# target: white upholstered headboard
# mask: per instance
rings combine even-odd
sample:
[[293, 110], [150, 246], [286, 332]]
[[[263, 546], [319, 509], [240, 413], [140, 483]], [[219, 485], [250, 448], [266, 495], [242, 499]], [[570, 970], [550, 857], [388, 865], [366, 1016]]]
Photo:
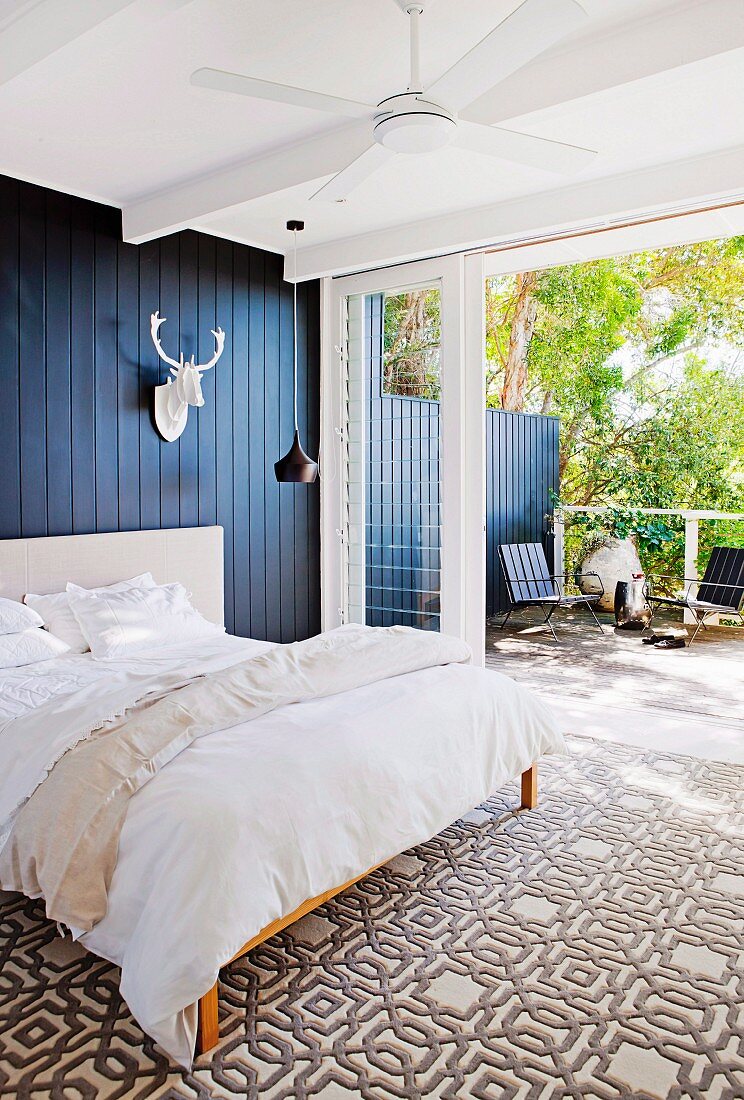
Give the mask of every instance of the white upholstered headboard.
[[45, 593], [63, 590], [68, 580], [87, 588], [106, 585], [150, 570], [158, 584], [180, 582], [191, 592], [193, 605], [209, 620], [222, 625], [224, 621], [223, 528], [216, 526], [208, 527], [0, 540], [0, 596], [20, 601], [26, 592]]

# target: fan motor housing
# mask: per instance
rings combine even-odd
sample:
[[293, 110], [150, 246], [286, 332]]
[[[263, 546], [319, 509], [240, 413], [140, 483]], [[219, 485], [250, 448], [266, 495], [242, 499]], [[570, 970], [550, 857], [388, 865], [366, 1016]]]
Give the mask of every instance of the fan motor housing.
[[418, 93], [404, 93], [384, 100], [378, 105], [378, 113], [374, 117], [373, 135], [376, 142], [396, 152], [413, 154], [432, 151], [447, 145], [453, 138], [456, 128], [456, 119], [451, 113], [437, 104], [421, 99]]

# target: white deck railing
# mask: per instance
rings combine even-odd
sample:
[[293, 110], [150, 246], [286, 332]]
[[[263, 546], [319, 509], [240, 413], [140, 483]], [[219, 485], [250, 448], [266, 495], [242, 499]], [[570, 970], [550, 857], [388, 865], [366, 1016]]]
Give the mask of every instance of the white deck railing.
[[[686, 578], [693, 580], [698, 579], [697, 560], [699, 549], [699, 521], [724, 519], [744, 522], [744, 512], [730, 513], [711, 510], [695, 510], [679, 508], [664, 509], [642, 508], [633, 508], [632, 511], [649, 515], [672, 516], [680, 516], [684, 518], [684, 573]], [[602, 513], [612, 507], [627, 508], [627, 505], [611, 505], [591, 506], [561, 505], [556, 507], [553, 519], [553, 530], [555, 538], [555, 562], [556, 572], [565, 573], [565, 555], [564, 540], [565, 522], [563, 516], [567, 513]], [[685, 622], [695, 622], [694, 618], [689, 612], [685, 612]]]

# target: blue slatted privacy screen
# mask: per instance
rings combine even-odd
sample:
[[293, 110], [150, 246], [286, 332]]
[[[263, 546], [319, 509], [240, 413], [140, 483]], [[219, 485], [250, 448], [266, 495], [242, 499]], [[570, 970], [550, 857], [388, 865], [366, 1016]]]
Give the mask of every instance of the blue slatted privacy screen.
[[438, 401], [389, 395], [383, 392], [383, 353], [384, 295], [367, 295], [364, 301], [367, 342], [365, 381], [368, 416], [366, 443], [366, 620], [369, 625], [404, 625], [438, 631], [440, 616], [440, 422]]
[[[0, 429], [0, 538], [220, 524], [225, 528], [226, 624], [238, 634], [285, 642], [319, 631], [319, 485], [277, 485], [272, 463], [286, 451], [292, 439], [292, 287], [282, 281], [282, 257], [203, 234], [184, 232], [138, 246], [123, 244], [120, 211], [0, 176], [0, 372], [3, 414]], [[166, 380], [167, 367], [159, 361], [150, 337], [150, 314], [157, 309], [168, 320], [160, 332], [164, 348], [176, 359], [180, 350], [205, 362], [215, 349], [211, 330], [219, 323], [227, 333], [224, 355], [203, 378], [204, 408], [190, 410], [186, 431], [177, 443], [162, 443], [151, 422], [151, 387]], [[319, 285], [314, 282], [299, 285], [299, 418], [303, 441], [310, 454], [317, 454], [319, 427]]]
[[543, 543], [549, 567], [553, 571], [553, 539], [546, 516], [553, 513], [553, 494], [558, 495], [559, 483], [558, 447], [559, 443], [559, 421], [556, 417], [490, 410], [486, 410], [487, 465], [487, 536], [486, 541], [487, 563], [487, 616], [507, 610], [508, 601], [498, 554], [498, 544], [529, 543]]

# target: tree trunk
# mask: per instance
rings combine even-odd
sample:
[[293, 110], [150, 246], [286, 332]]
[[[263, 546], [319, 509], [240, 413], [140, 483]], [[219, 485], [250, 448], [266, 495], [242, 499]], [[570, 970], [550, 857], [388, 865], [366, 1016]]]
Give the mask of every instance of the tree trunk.
[[[421, 397], [426, 391], [425, 360], [420, 350], [416, 350], [423, 342], [426, 329], [426, 290], [418, 290], [405, 294], [404, 312], [394, 342], [386, 357], [385, 380], [389, 389], [401, 396]], [[413, 349], [409, 354], [405, 354], [409, 348]]]
[[523, 411], [524, 407], [527, 379], [527, 357], [536, 319], [537, 309], [537, 302], [533, 295], [537, 280], [537, 272], [531, 271], [517, 274], [516, 279], [516, 288], [514, 312], [512, 319], [507, 359], [505, 364], [504, 379], [501, 396], [501, 408], [511, 411]]

